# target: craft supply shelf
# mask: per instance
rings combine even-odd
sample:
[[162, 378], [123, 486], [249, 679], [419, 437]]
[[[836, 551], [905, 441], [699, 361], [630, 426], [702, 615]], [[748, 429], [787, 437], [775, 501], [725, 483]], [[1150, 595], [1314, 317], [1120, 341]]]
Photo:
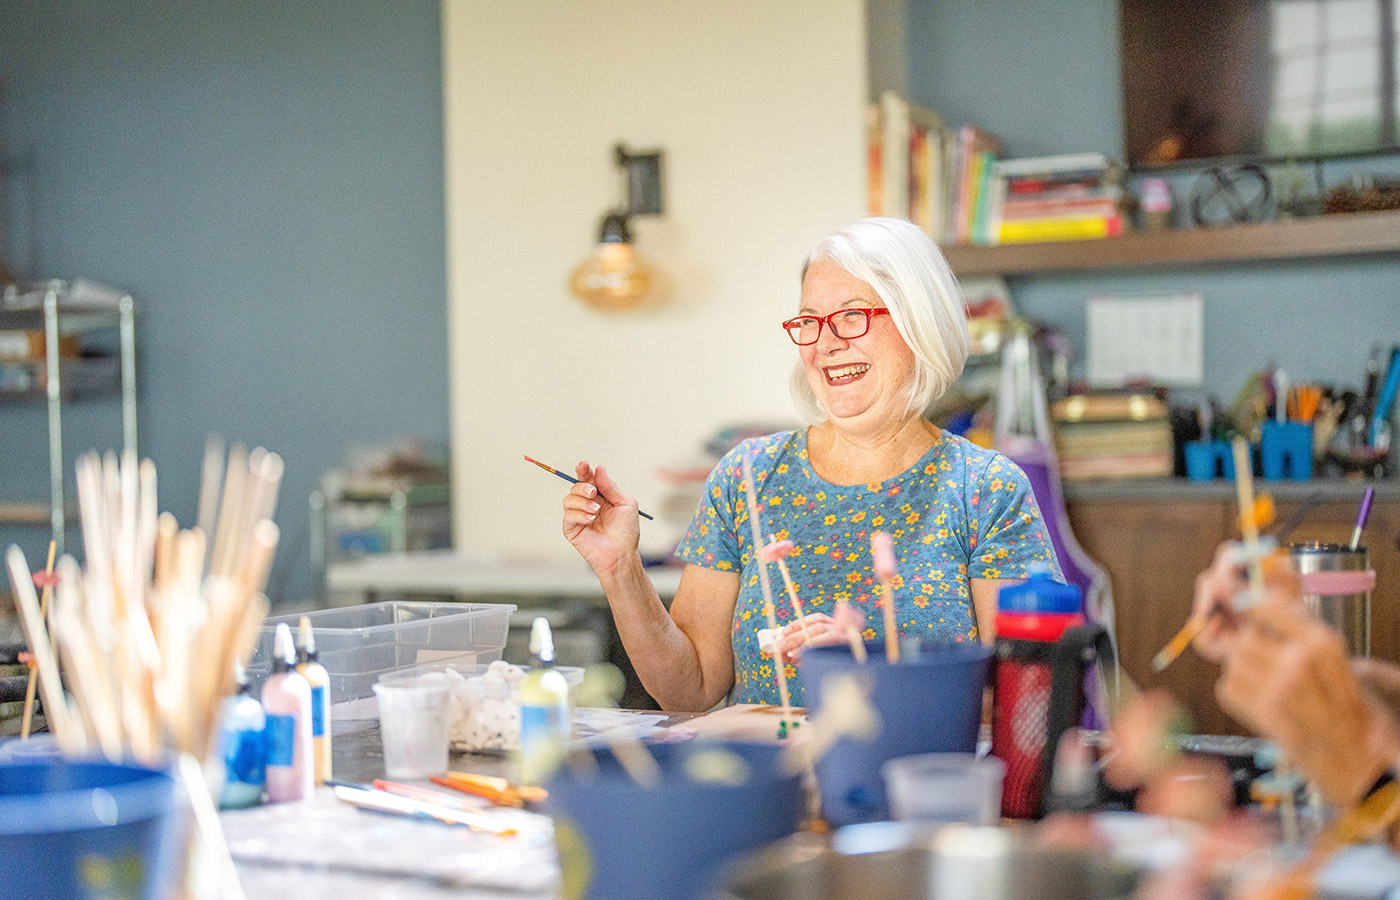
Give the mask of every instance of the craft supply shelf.
[[[7, 288], [0, 306], [0, 332], [43, 331], [43, 357], [0, 361], [0, 402], [43, 401], [46, 406], [50, 495], [47, 509], [39, 502], [0, 502], [0, 523], [15, 525], [49, 525], [59, 554], [63, 552], [66, 522], [72, 518], [72, 510], [65, 507], [64, 482], [68, 464], [64, 458], [62, 428], [64, 405], [77, 398], [120, 392], [123, 450], [136, 454], [136, 408], [134, 326], [134, 302], [131, 296], [97, 289], [79, 282], [50, 281], [28, 291]], [[105, 331], [117, 333], [116, 356], [67, 356], [62, 353], [62, 340]]]
[[944, 251], [950, 265], [959, 278], [1156, 267], [1177, 267], [1393, 253], [1400, 250], [1400, 210], [1326, 215], [1264, 223], [1214, 228], [1198, 227], [1156, 232], [1141, 232], [1094, 240], [988, 246], [949, 246]]

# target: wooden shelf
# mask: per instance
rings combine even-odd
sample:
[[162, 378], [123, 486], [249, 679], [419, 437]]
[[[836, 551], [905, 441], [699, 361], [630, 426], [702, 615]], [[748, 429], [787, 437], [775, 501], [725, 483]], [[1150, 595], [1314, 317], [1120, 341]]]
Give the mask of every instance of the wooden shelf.
[[1179, 267], [1287, 259], [1334, 257], [1400, 252], [1400, 210], [1328, 215], [1258, 224], [1215, 228], [1188, 228], [1094, 240], [990, 246], [957, 246], [945, 248], [946, 258], [959, 278], [1108, 269]]

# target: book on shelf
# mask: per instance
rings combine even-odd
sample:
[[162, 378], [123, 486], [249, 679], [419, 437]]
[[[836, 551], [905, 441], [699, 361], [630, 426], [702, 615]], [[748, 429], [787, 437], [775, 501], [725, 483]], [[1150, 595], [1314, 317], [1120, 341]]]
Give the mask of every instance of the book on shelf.
[[954, 227], [951, 237], [954, 243], [961, 244], [972, 243], [978, 190], [982, 185], [981, 178], [982, 170], [1002, 152], [1002, 142], [995, 135], [974, 125], [966, 124], [958, 128], [959, 172], [956, 181], [956, 197], [953, 205], [954, 213]]
[[995, 162], [1003, 149], [998, 137], [976, 126], [949, 127], [940, 114], [888, 90], [866, 108], [867, 214], [905, 218], [916, 223], [938, 243], [994, 243], [1005, 185], [999, 180]]
[[1100, 215], [1059, 217], [1001, 221], [998, 231], [999, 243], [1030, 243], [1097, 239], [1119, 236], [1124, 232], [1124, 221], [1122, 215], [1116, 214], [1106, 216]]
[[1120, 211], [1122, 168], [1104, 153], [1089, 152], [996, 161], [992, 193], [998, 200], [991, 218], [992, 231], [985, 235], [988, 243], [1024, 243], [1091, 239], [1115, 236], [1124, 232], [1126, 221]]
[[1056, 402], [1051, 408], [1055, 442], [1062, 477], [1069, 479], [1166, 476], [1173, 473], [1173, 439], [1166, 404], [1152, 395], [1139, 392], [1103, 392], [1094, 394], [1072, 396]]

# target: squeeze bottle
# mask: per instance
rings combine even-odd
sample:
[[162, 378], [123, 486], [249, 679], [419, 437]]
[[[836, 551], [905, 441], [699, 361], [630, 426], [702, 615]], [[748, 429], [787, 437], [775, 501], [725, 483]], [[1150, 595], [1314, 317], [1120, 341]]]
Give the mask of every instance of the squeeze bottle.
[[554, 649], [548, 619], [538, 616], [532, 623], [530, 645], [534, 665], [521, 684], [520, 780], [523, 785], [539, 785], [563, 761], [570, 732], [567, 680], [554, 666]]
[[329, 674], [319, 662], [314, 636], [309, 617], [302, 615], [299, 622], [297, 671], [308, 681], [311, 693], [311, 724], [314, 783], [320, 785], [331, 777], [332, 747]]
[[261, 697], [266, 716], [267, 755], [266, 780], [269, 801], [278, 802], [303, 799], [312, 795], [314, 771], [311, 741], [311, 689], [306, 679], [294, 669], [295, 650], [291, 633], [287, 623], [283, 622], [276, 625], [271, 676], [264, 685]]
[[262, 801], [266, 775], [266, 746], [265, 729], [266, 717], [262, 706], [253, 693], [242, 665], [235, 660], [235, 677], [239, 687], [238, 692], [224, 700], [221, 712], [222, 755], [226, 777], [219, 799], [220, 808], [233, 809], [254, 806]]

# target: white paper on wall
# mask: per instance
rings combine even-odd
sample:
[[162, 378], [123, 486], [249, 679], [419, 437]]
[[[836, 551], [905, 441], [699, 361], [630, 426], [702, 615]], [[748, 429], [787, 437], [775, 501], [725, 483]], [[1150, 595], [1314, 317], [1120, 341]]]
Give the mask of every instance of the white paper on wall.
[[1092, 385], [1108, 387], [1143, 381], [1174, 386], [1200, 386], [1203, 382], [1203, 346], [1202, 299], [1199, 294], [1181, 293], [1169, 295], [1137, 296], [1097, 296], [1089, 299], [1087, 305], [1087, 376]]

